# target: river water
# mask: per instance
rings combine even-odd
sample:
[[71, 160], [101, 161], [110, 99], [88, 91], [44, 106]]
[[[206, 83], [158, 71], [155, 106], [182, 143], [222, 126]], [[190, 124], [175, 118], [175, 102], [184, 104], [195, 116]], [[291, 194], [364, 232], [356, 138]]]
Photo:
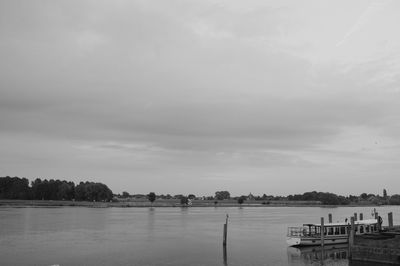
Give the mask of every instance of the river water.
[[[305, 223], [318, 223], [321, 217], [327, 218], [330, 212], [333, 216], [333, 221], [343, 221], [355, 212], [364, 214], [364, 219], [370, 218], [373, 207], [342, 207], [332, 208], [310, 207], [239, 207], [225, 208], [221, 207], [171, 208], [93, 208], [73, 207], [51, 208], [15, 208], [1, 207], [0, 212], [0, 265], [58, 265], [62, 266], [73, 265], [175, 265], [232, 265], [349, 265], [346, 248], [338, 247], [332, 251], [327, 250], [323, 252], [304, 249], [288, 248], [286, 244], [286, 232], [288, 226], [296, 226]], [[387, 212], [394, 212], [394, 224], [400, 224], [400, 207], [376, 207], [387, 225]], [[229, 214], [227, 250], [224, 258], [222, 238], [226, 214]]]

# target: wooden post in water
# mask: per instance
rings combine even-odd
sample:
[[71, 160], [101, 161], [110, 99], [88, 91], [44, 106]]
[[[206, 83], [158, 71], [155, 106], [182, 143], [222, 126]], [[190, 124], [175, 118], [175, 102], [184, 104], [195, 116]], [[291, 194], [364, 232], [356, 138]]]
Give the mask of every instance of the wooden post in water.
[[227, 226], [225, 223], [223, 226], [223, 246], [226, 246], [227, 234]]
[[329, 223], [332, 223], [332, 215], [330, 212], [328, 215], [328, 219]]
[[394, 213], [390, 212], [388, 214], [388, 223], [389, 229], [393, 228], [393, 214]]
[[321, 247], [324, 247], [324, 230], [325, 232], [324, 223], [324, 219], [325, 218], [321, 217], [321, 229], [320, 227], [321, 233]]
[[357, 213], [354, 213], [354, 221], [357, 221]]
[[223, 246], [226, 246], [227, 242], [227, 231], [228, 221], [228, 217], [229, 217], [227, 213], [226, 218], [226, 224], [225, 222], [223, 229], [224, 227], [223, 236]]
[[363, 220], [363, 213], [360, 213], [359, 216], [359, 220]]
[[355, 223], [354, 225], [355, 220], [354, 217], [349, 218], [351, 219], [351, 224], [349, 238], [349, 258], [351, 258], [352, 257], [351, 250], [354, 245], [354, 241], [355, 227]]

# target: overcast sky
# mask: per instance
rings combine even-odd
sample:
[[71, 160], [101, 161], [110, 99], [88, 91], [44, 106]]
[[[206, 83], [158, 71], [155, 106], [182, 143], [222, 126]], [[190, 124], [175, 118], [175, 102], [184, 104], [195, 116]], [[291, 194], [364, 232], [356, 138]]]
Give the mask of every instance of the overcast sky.
[[384, 187], [391, 194], [400, 193], [400, 1], [334, 0], [294, 1], [236, 1], [178, 0], [106, 1], [67, 0], [31, 1], [1, 0], [0, 5], [0, 176], [18, 176], [30, 179], [41, 178], [104, 182], [115, 192], [141, 193], [213, 195], [216, 190], [229, 190], [232, 195], [253, 194], [285, 195], [315, 190], [340, 194], [381, 193]]

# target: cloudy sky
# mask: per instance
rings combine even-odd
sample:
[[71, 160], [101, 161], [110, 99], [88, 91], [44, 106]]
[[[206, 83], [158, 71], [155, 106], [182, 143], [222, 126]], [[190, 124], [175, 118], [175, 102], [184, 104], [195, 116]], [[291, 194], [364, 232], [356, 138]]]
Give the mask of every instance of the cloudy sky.
[[335, 0], [294, 1], [171, 0], [103, 1], [69, 0], [61, 1], [1, 0], [0, 9], [0, 176], [68, 179], [76, 182], [86, 180], [106, 183], [114, 192], [173, 194], [213, 195], [216, 190], [229, 190], [233, 195], [260, 194], [285, 195], [315, 190], [341, 194], [380, 193], [386, 188], [389, 194], [400, 193], [400, 37], [398, 33], [400, 1]]

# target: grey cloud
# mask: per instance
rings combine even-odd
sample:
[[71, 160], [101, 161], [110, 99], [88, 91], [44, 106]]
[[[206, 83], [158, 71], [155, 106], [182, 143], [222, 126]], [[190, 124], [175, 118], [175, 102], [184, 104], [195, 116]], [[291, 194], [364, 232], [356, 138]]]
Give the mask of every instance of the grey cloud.
[[371, 104], [361, 103], [355, 104], [352, 100], [332, 99], [318, 100], [296, 99], [287, 100], [277, 99], [253, 101], [241, 103], [222, 102], [212, 104], [204, 102], [174, 102], [168, 103], [158, 102], [154, 107], [148, 107], [141, 105], [140, 101], [133, 101], [131, 106], [119, 106], [117, 101], [109, 102], [105, 101], [95, 104], [84, 102], [75, 105], [71, 103], [45, 108], [40, 103], [37, 109], [21, 112], [21, 107], [16, 113], [6, 106], [2, 113], [2, 126], [3, 130], [31, 131], [51, 136], [62, 136], [75, 138], [112, 140], [114, 138], [121, 138], [132, 141], [138, 140], [149, 141], [171, 148], [198, 149], [233, 149], [237, 147], [242, 148], [248, 146], [257, 147], [261, 146], [288, 149], [293, 148], [310, 147], [337, 133], [342, 126], [357, 125], [372, 125], [380, 119], [381, 114], [379, 108]]

